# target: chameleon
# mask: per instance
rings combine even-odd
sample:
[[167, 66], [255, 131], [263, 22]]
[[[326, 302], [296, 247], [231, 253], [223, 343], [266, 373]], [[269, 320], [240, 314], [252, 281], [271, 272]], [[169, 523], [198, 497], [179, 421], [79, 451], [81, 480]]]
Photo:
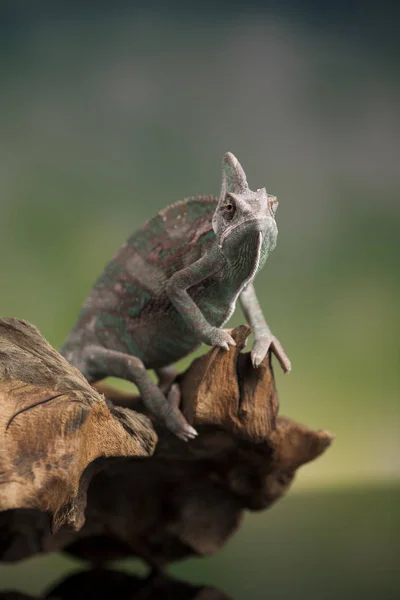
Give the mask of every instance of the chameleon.
[[[228, 350], [236, 344], [229, 331], [222, 328], [231, 316], [239, 299], [246, 319], [254, 332], [254, 342], [251, 352], [252, 366], [257, 369], [270, 349], [275, 354], [284, 372], [291, 371], [291, 364], [283, 348], [266, 323], [254, 289], [253, 280], [276, 245], [278, 231], [275, 218], [279, 200], [263, 188], [253, 191], [249, 188], [244, 170], [235, 156], [229, 151], [223, 156], [221, 192], [219, 196], [194, 196], [166, 207], [129, 237], [105, 268], [87, 297], [72, 329], [60, 351], [63, 356], [83, 373], [89, 382], [93, 384], [109, 376], [126, 379], [137, 385], [144, 404], [152, 414], [162, 420], [167, 429], [186, 442], [198, 434], [179, 411], [179, 399], [163, 393], [161, 382], [169, 377], [174, 363], [204, 344]], [[146, 369], [154, 369], [159, 379], [157, 386]]]

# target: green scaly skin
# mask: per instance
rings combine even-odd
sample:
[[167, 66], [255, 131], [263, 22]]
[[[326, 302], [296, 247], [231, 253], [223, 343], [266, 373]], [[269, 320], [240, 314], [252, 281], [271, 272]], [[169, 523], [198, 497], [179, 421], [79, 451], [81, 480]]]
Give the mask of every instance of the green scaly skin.
[[173, 363], [192, 352], [202, 343], [229, 349], [235, 343], [229, 333], [221, 328], [234, 311], [236, 302], [240, 298], [244, 313], [255, 334], [252, 356], [253, 366], [258, 367], [271, 347], [285, 371], [290, 371], [290, 363], [278, 340], [273, 336], [265, 321], [256, 297], [252, 281], [276, 245], [277, 229], [274, 216], [277, 205], [276, 198], [267, 194], [264, 188], [253, 193], [248, 187], [243, 169], [231, 152], [224, 155], [221, 197], [201, 196], [190, 198], [167, 207], [130, 237], [106, 267], [87, 298], [75, 324], [61, 351], [66, 359], [80, 369], [90, 383], [112, 376], [128, 379], [137, 385], [145, 403], [154, 414], [163, 420], [168, 429], [186, 441], [197, 435], [178, 409], [176, 399], [166, 398], [145, 370], [155, 368], [161, 378]]

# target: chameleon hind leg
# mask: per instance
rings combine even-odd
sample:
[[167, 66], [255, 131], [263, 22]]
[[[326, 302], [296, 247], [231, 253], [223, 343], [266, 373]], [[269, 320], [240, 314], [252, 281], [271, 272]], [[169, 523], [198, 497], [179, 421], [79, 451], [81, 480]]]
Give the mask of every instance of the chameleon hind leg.
[[181, 401], [181, 393], [180, 388], [178, 384], [174, 382], [178, 374], [178, 372], [172, 364], [168, 366], [162, 367], [155, 370], [158, 378], [158, 385], [160, 389], [167, 397], [168, 403], [174, 407], [179, 410]]
[[156, 374], [158, 378], [158, 385], [162, 392], [165, 394], [178, 374], [178, 371], [171, 365], [167, 365], [169, 366], [162, 367], [155, 369]]
[[108, 376], [112, 376], [128, 380], [137, 385], [144, 404], [154, 415], [162, 420], [168, 430], [184, 441], [188, 441], [196, 437], [197, 432], [185, 419], [176, 404], [175, 398], [167, 399], [158, 386], [151, 379], [143, 363], [139, 358], [120, 352], [104, 348], [100, 346], [91, 346], [86, 349], [86, 358], [85, 371], [89, 376], [89, 381], [94, 382]]

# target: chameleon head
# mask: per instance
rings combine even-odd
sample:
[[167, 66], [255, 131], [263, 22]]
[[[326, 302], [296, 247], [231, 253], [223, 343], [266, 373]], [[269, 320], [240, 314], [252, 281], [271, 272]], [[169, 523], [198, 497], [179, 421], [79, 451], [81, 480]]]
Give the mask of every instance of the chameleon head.
[[221, 194], [212, 221], [214, 231], [219, 246], [228, 261], [237, 260], [238, 254], [243, 250], [252, 248], [265, 258], [275, 247], [278, 232], [275, 220], [275, 214], [278, 204], [277, 198], [267, 193], [266, 189], [262, 188], [255, 191], [249, 189], [245, 173], [238, 160], [231, 152], [224, 154], [223, 162]]

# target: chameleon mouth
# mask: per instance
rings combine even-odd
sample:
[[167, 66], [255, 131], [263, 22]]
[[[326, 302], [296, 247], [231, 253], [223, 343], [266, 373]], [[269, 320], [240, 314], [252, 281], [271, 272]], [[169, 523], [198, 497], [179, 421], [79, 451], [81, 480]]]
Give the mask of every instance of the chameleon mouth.
[[[220, 239], [219, 246], [222, 249], [224, 243], [227, 238], [233, 231], [239, 227], [241, 227], [245, 224], [252, 222], [260, 222], [260, 219], [254, 218], [250, 218], [230, 226], [223, 232]], [[262, 236], [263, 238], [263, 232], [258, 232]]]

